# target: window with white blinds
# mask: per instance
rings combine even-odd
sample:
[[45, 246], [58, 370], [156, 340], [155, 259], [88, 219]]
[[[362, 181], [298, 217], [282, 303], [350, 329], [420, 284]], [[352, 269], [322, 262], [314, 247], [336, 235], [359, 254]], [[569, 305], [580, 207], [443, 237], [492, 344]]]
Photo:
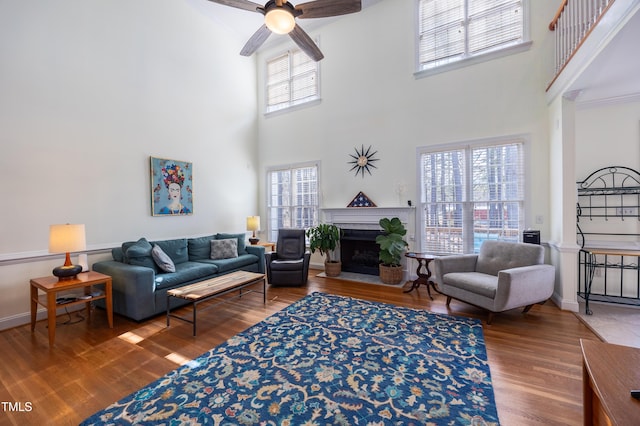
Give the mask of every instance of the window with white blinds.
[[319, 188], [318, 167], [317, 163], [281, 167], [275, 167], [268, 170], [267, 174], [268, 192], [267, 196], [268, 226], [267, 232], [269, 241], [276, 241], [279, 228], [295, 228], [308, 229], [318, 224], [319, 202]]
[[430, 69], [521, 44], [527, 41], [525, 35], [525, 22], [526, 0], [418, 0], [418, 70]]
[[268, 61], [266, 67], [267, 76], [266, 99], [266, 112], [271, 112], [319, 99], [318, 64], [300, 50], [292, 50]]
[[425, 150], [419, 154], [421, 189], [421, 250], [428, 253], [447, 254], [477, 253], [482, 242], [488, 239], [510, 241], [518, 241], [524, 227], [524, 189], [525, 185], [524, 162], [524, 138], [490, 142], [484, 141], [480, 143], [431, 151]]

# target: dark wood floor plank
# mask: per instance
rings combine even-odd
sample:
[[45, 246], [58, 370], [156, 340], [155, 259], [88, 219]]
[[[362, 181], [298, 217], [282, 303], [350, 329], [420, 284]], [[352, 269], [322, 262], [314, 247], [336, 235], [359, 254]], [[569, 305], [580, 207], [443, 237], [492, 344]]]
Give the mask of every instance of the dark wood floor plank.
[[[74, 425], [90, 415], [174, 369], [182, 362], [196, 357], [308, 294], [315, 291], [343, 295], [447, 314], [468, 316], [485, 320], [487, 312], [454, 300], [447, 309], [444, 296], [436, 294], [431, 301], [425, 288], [405, 294], [401, 288], [358, 283], [316, 277], [317, 271], [311, 271], [308, 285], [300, 288], [268, 288], [266, 306], [262, 302], [262, 294], [250, 294], [212, 307], [198, 312], [198, 335], [193, 338], [191, 324], [173, 319], [168, 329], [163, 315], [140, 323], [115, 315], [113, 329], [108, 329], [105, 312], [97, 310], [90, 320], [56, 327], [56, 346], [49, 350], [46, 321], [39, 321], [33, 334], [28, 325], [0, 332], [0, 339], [3, 355], [0, 365], [0, 400], [32, 404], [31, 411], [0, 413], [0, 425]], [[519, 309], [496, 315], [491, 326], [483, 326], [500, 420], [503, 425], [582, 425], [582, 375], [579, 339], [599, 339], [571, 313], [562, 311], [549, 302], [542, 306], [536, 305], [524, 316]], [[190, 317], [192, 308], [184, 306], [179, 314]], [[66, 315], [59, 317], [59, 322], [70, 320]]]

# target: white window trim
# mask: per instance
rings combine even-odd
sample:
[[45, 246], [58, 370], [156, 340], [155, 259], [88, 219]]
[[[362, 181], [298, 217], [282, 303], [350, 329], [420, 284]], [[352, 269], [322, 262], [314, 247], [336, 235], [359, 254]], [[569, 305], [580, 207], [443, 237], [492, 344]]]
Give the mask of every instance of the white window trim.
[[302, 103], [293, 105], [286, 107], [281, 108], [277, 110], [272, 111], [264, 112], [264, 117], [267, 118], [284, 114], [304, 109], [315, 106], [320, 104], [322, 100], [319, 98], [311, 100]]
[[265, 190], [266, 198], [265, 207], [267, 219], [267, 224], [266, 235], [271, 235], [272, 230], [270, 229], [271, 223], [271, 213], [270, 198], [271, 194], [270, 183], [270, 174], [275, 171], [309, 167], [316, 167], [318, 190], [317, 199], [318, 197], [318, 223], [320, 223], [320, 210], [322, 205], [321, 174], [321, 160], [315, 160], [313, 161], [295, 163], [283, 164], [266, 167], [265, 174], [266, 177], [265, 182]]
[[[427, 146], [421, 146], [416, 148], [416, 190], [415, 199], [417, 200], [416, 227], [415, 238], [417, 247], [422, 251], [422, 232], [420, 228], [423, 219], [420, 209], [423, 206], [421, 194], [423, 184], [420, 171], [422, 154], [432, 153], [438, 151], [449, 151], [459, 149], [473, 148], [478, 146], [497, 145], [511, 141], [518, 140], [523, 140], [523, 152], [524, 156], [523, 163], [523, 174], [525, 181], [524, 185], [523, 212], [523, 228], [527, 230], [532, 221], [532, 217], [536, 216], [531, 211], [531, 188], [532, 184], [531, 180], [529, 163], [531, 159], [531, 134], [514, 134], [501, 136], [445, 143]], [[519, 235], [520, 242], [523, 235]]]
[[516, 44], [497, 50], [472, 56], [456, 61], [426, 69], [420, 69], [419, 46], [419, 41], [420, 35], [419, 31], [420, 25], [419, 6], [420, 0], [414, 0], [414, 67], [414, 78], [419, 79], [445, 72], [463, 68], [469, 66], [478, 64], [527, 51], [531, 48], [532, 44], [530, 33], [531, 26], [530, 7], [530, 0], [522, 0], [524, 16], [523, 29], [523, 42]]
[[[282, 114], [304, 109], [318, 105], [321, 103], [321, 61], [316, 62], [317, 70], [317, 86], [318, 88], [317, 97], [303, 102], [297, 103], [273, 110], [268, 110], [267, 101], [268, 103], [268, 62], [286, 53], [290, 54], [295, 51], [302, 51], [297, 45], [292, 45], [291, 47], [271, 56], [264, 61], [264, 85], [263, 89], [264, 93], [264, 111], [263, 116], [266, 117], [277, 116]], [[320, 48], [320, 40], [317, 36], [314, 41]]]

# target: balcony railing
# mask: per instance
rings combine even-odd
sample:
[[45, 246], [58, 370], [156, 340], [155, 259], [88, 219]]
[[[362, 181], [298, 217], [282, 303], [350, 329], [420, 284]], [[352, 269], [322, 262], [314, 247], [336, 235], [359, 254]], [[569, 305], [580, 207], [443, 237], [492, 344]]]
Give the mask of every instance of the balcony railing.
[[602, 17], [615, 0], [563, 0], [561, 5], [549, 26], [550, 31], [555, 31], [555, 74], [554, 81], [562, 71]]

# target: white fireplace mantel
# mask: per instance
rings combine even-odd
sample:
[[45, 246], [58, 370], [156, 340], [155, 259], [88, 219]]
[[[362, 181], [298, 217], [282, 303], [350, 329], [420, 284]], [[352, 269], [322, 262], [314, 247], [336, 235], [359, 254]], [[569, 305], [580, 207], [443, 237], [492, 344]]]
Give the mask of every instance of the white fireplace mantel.
[[413, 222], [412, 217], [415, 211], [415, 207], [350, 207], [346, 208], [329, 208], [321, 209], [324, 218], [323, 222], [333, 224], [342, 228], [359, 229], [380, 229], [379, 222], [381, 218], [387, 218], [398, 217], [403, 224], [407, 227], [411, 226]]

